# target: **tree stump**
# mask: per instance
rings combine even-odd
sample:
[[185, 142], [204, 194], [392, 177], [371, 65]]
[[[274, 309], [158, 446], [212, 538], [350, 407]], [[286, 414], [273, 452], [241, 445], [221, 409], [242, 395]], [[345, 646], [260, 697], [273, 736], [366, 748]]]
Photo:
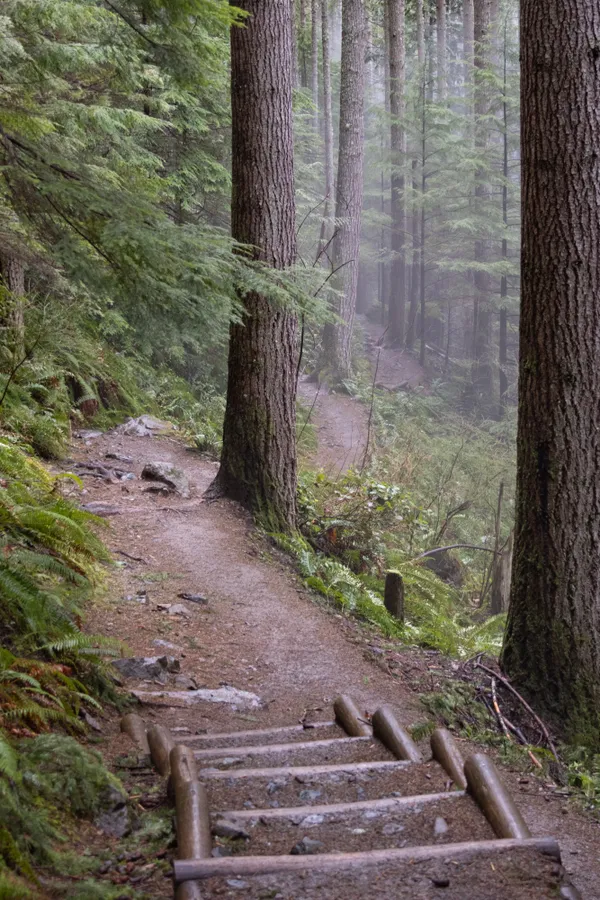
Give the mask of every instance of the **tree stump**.
[[387, 611], [395, 618], [401, 622], [404, 622], [404, 586], [402, 577], [399, 572], [393, 571], [389, 571], [386, 575], [385, 583], [384, 604]]

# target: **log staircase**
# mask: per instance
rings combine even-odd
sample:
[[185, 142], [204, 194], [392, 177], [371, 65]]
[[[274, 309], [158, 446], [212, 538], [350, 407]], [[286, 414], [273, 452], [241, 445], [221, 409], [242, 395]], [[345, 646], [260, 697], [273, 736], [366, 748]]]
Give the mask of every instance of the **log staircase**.
[[438, 728], [431, 737], [431, 758], [425, 759], [390, 707], [380, 707], [369, 722], [348, 696], [336, 699], [332, 721], [314, 721], [283, 727], [175, 738], [160, 724], [147, 728], [139, 716], [130, 714], [122, 719], [122, 728], [151, 759], [158, 772], [169, 779], [168, 792], [175, 805], [178, 856], [174, 863], [175, 900], [197, 900], [214, 897], [240, 897], [246, 900], [352, 900], [365, 897], [470, 900], [542, 900], [560, 897], [573, 900], [581, 896], [566, 878], [555, 838], [533, 837], [491, 761], [483, 753], [470, 756], [465, 763], [450, 732]]

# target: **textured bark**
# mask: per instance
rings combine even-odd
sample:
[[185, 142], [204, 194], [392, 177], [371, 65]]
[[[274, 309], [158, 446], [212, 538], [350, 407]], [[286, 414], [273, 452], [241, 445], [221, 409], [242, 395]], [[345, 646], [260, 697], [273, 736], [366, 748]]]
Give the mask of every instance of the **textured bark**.
[[319, 82], [318, 75], [319, 69], [318, 46], [318, 40], [319, 0], [311, 0], [311, 93], [313, 102], [315, 109], [315, 117], [314, 122], [315, 130], [319, 131]]
[[342, 322], [327, 324], [324, 330], [324, 347], [326, 363], [342, 378], [349, 374], [351, 363], [351, 341], [356, 301], [363, 192], [364, 136], [364, 83], [366, 36], [364, 3], [360, 0], [342, 0], [342, 41], [338, 175], [336, 197], [336, 214], [337, 226], [333, 246], [333, 261], [338, 273], [334, 281], [340, 295], [335, 302], [335, 310]]
[[389, 339], [392, 344], [403, 345], [405, 336], [405, 305], [406, 283], [405, 248], [405, 180], [403, 172], [405, 148], [404, 115], [405, 111], [404, 93], [405, 79], [405, 7], [404, 0], [386, 0], [388, 9], [390, 83], [390, 103], [391, 125], [390, 141], [391, 155], [391, 194], [392, 246], [393, 256], [389, 306]]
[[463, 50], [464, 72], [464, 81], [467, 92], [471, 89], [473, 73], [474, 59], [474, 5], [473, 0], [463, 0]]
[[[489, 414], [493, 404], [493, 368], [491, 355], [492, 323], [491, 296], [492, 288], [491, 279], [487, 272], [478, 268], [473, 271], [474, 293], [473, 322], [474, 329], [472, 379], [476, 403], [482, 413]], [[483, 73], [488, 65], [488, 54], [492, 23], [493, 5], [491, 0], [474, 0], [474, 36], [475, 40], [474, 75], [475, 149], [481, 158], [486, 154], [488, 125], [486, 121], [489, 106], [487, 84]], [[485, 171], [481, 170], [476, 173], [475, 202], [476, 211], [482, 216], [485, 206], [489, 201], [489, 187], [485, 181]], [[483, 238], [475, 241], [474, 256], [476, 262], [483, 265], [488, 257], [487, 241]]]
[[438, 101], [443, 101], [446, 99], [447, 87], [447, 81], [446, 36], [447, 29], [446, 24], [446, 0], [436, 0], [437, 8], [436, 24], [437, 40], [437, 93]]
[[309, 83], [307, 43], [307, 38], [308, 0], [299, 0], [299, 32], [297, 41], [299, 57], [298, 63], [300, 82], [301, 87], [307, 88]]
[[423, 0], [416, 0], [416, 9], [415, 7], [416, 23], [417, 49], [417, 57], [419, 66], [423, 66], [425, 59], [425, 44], [424, 21]]
[[520, 330], [520, 389], [515, 550], [510, 611], [502, 659], [503, 667], [532, 703], [561, 726], [569, 739], [600, 749], [600, 351], [600, 7], [596, 0], [521, 0], [523, 214], [522, 299]]
[[24, 314], [25, 282], [25, 268], [21, 259], [11, 253], [0, 253], [0, 278], [10, 295], [11, 309], [4, 322], [13, 331], [14, 341], [14, 356], [19, 360], [23, 357], [25, 337]]
[[335, 198], [334, 173], [334, 150], [332, 100], [331, 67], [330, 26], [328, 6], [328, 0], [321, 0], [321, 32], [322, 54], [323, 106], [323, 122], [325, 161], [325, 201], [319, 249], [319, 257], [323, 265], [327, 264], [330, 255], [327, 251], [327, 245], [333, 231], [331, 223]]
[[[292, 105], [292, 28], [290, 0], [246, 0], [237, 4], [250, 14], [245, 28], [231, 28], [232, 83], [232, 234], [237, 240], [255, 248], [254, 257], [279, 270], [294, 264], [296, 251], [293, 161]], [[230, 331], [229, 374], [221, 466], [213, 487], [213, 493], [225, 493], [252, 509], [270, 529], [287, 530], [295, 525], [296, 501], [295, 406], [296, 384], [296, 321], [293, 315], [272, 305], [266, 297], [253, 293], [243, 297], [246, 313], [243, 324], [232, 324]]]

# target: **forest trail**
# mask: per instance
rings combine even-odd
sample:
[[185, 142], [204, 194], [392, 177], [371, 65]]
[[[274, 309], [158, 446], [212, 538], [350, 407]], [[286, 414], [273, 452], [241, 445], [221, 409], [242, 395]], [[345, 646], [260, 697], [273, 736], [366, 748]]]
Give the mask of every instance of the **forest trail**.
[[[258, 695], [262, 705], [255, 709], [205, 702], [193, 707], [143, 707], [144, 718], [180, 729], [226, 731], [288, 725], [308, 715], [321, 716], [338, 693], [349, 692], [365, 712], [372, 713], [380, 703], [392, 703], [405, 727], [425, 720], [418, 693], [439, 687], [444, 662], [437, 654], [399, 646], [393, 648], [400, 662], [394, 673], [381, 664], [383, 649], [390, 644], [373, 632], [319, 604], [308, 592], [282, 556], [255, 530], [248, 514], [229, 501], [205, 502], [202, 495], [215, 474], [216, 464], [187, 449], [177, 436], [129, 437], [113, 432], [77, 443], [73, 449], [76, 460], [105, 462], [107, 454], [116, 454], [136, 478], [124, 483], [108, 483], [97, 477], [85, 477], [85, 500], [112, 506], [107, 544], [122, 564], [105, 597], [94, 606], [86, 628], [124, 640], [131, 656], [175, 655], [181, 662], [181, 691], [191, 677], [196, 687], [214, 689], [226, 685]], [[566, 804], [564, 796], [534, 776], [504, 769], [504, 776], [534, 834], [560, 836], [565, 866], [587, 899], [600, 898], [599, 826]], [[145, 463], [163, 461], [182, 469], [191, 482], [190, 499], [148, 492], [140, 474]], [[117, 720], [103, 721], [104, 751], [110, 758], [127, 750], [127, 740], [119, 734]], [[200, 594], [207, 602], [181, 601], [180, 593]], [[182, 604], [184, 615], [169, 615], [168, 605]], [[160, 685], [140, 684], [143, 690], [160, 690]]]
[[[298, 384], [298, 394], [306, 409], [306, 417], [300, 428], [307, 422], [316, 426], [317, 446], [310, 458], [311, 465], [321, 470], [329, 477], [336, 478], [351, 468], [360, 470], [364, 465], [368, 447], [368, 410], [358, 400], [343, 393], [329, 391], [326, 383], [320, 384], [303, 377]], [[386, 328], [358, 314], [357, 320], [362, 330], [366, 354], [371, 366], [372, 376], [377, 386], [390, 391], [410, 390], [426, 383], [426, 372], [409, 352], [384, 346]]]

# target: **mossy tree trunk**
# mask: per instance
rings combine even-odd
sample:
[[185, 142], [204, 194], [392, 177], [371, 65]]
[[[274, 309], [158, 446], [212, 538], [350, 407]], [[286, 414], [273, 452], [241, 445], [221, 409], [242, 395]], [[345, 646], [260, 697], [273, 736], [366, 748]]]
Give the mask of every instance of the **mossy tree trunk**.
[[[232, 234], [239, 242], [254, 247], [254, 258], [280, 270], [293, 265], [296, 253], [292, 118], [292, 88], [293, 64], [291, 6], [289, 0], [245, 0], [237, 5], [250, 14], [244, 28], [231, 28], [232, 87]], [[295, 413], [297, 348], [295, 315], [274, 306], [266, 297], [253, 293], [244, 296], [245, 315], [242, 323], [233, 323], [230, 329], [227, 402], [224, 426], [221, 466], [210, 492], [230, 496], [250, 508], [268, 529], [286, 531], [296, 526], [296, 481]]]
[[504, 669], [537, 709], [562, 727], [568, 738], [600, 749], [600, 101], [600, 10], [596, 0], [521, 0], [523, 210], [522, 299], [520, 330], [520, 385], [516, 527], [511, 600], [502, 660]]
[[339, 378], [349, 376], [351, 365], [351, 343], [357, 290], [363, 192], [364, 138], [364, 91], [366, 36], [365, 8], [363, 0], [342, 0], [342, 38], [339, 146], [336, 198], [336, 231], [333, 241], [333, 265], [338, 274], [333, 281], [338, 293], [333, 304], [339, 321], [325, 325], [323, 340], [325, 364], [331, 367]]

